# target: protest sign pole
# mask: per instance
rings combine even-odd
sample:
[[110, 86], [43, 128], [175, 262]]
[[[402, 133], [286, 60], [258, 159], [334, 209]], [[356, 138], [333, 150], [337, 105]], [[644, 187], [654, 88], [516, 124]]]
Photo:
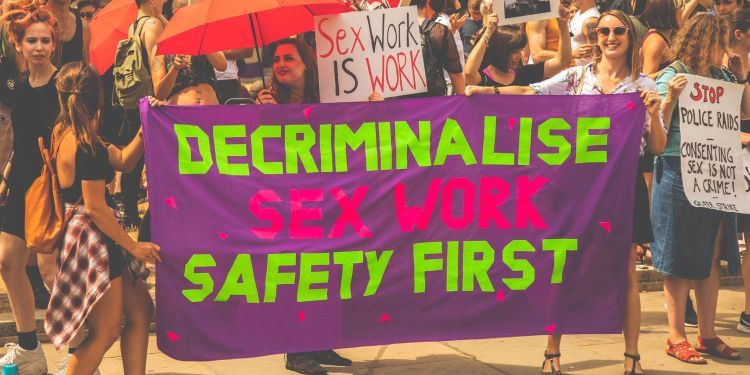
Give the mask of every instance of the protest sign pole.
[[253, 20], [253, 14], [249, 15], [251, 29], [255, 48], [255, 52], [257, 57], [260, 68], [260, 75], [262, 83], [264, 89], [266, 89], [265, 79], [264, 74], [264, 69], [263, 65], [262, 56], [259, 49], [258, 44], [255, 28], [255, 23]]

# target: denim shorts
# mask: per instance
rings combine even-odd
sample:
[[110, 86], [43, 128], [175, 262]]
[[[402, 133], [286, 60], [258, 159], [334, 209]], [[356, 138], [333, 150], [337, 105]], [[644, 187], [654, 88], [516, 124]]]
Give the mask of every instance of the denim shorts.
[[735, 274], [739, 268], [739, 251], [737, 239], [737, 227], [736, 214], [692, 206], [684, 194], [680, 165], [680, 158], [660, 156], [656, 162], [652, 194], [651, 217], [655, 240], [651, 246], [654, 268], [661, 273], [670, 276], [695, 280], [701, 280], [709, 277], [711, 268], [715, 241], [719, 226], [723, 221], [722, 232], [721, 259], [728, 261], [730, 273]]

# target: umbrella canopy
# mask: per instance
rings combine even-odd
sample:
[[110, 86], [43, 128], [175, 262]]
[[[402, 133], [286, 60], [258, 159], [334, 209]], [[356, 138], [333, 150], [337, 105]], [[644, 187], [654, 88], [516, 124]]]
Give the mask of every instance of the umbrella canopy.
[[128, 29], [135, 21], [138, 10], [134, 0], [114, 0], [97, 12], [90, 24], [90, 30], [89, 59], [90, 63], [94, 65], [99, 73], [102, 74], [113, 65], [118, 42], [128, 37]]
[[170, 21], [158, 41], [158, 54], [177, 54], [200, 55], [224, 50], [264, 46], [274, 41], [296, 34], [313, 30], [313, 16], [347, 12], [351, 9], [339, 0], [258, 0], [248, 1], [226, 0], [202, 0], [197, 3], [179, 10]]

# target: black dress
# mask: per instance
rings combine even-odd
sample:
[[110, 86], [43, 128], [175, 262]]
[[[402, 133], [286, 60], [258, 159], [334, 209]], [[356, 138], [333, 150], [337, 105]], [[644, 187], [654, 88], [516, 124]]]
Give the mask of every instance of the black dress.
[[57, 93], [55, 86], [57, 72], [55, 71], [47, 84], [34, 88], [30, 86], [28, 78], [17, 83], [10, 103], [12, 110], [12, 126], [14, 133], [14, 159], [8, 182], [9, 188], [9, 195], [0, 220], [0, 231], [15, 235], [23, 239], [25, 238], [25, 194], [32, 183], [40, 174], [42, 163], [38, 145], [38, 138], [42, 137], [48, 148], [54, 122], [59, 114], [59, 107]]

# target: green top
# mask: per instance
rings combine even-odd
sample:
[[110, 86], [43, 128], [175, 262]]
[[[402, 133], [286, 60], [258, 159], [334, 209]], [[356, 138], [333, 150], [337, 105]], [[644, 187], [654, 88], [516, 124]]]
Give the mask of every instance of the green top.
[[[670, 156], [679, 157], [681, 140], [680, 134], [679, 105], [679, 101], [675, 105], [667, 135], [667, 141], [666, 146], [662, 154], [664, 156]], [[668, 92], [668, 84], [670, 80], [678, 74], [678, 71], [672, 65], [663, 70], [656, 80], [658, 92], [662, 100], [665, 100]], [[732, 73], [724, 68], [719, 69], [711, 69], [712, 78], [729, 82], [736, 82], [736, 78], [734, 78]], [[680, 71], [679, 73], [694, 74], [688, 65], [678, 60], [675, 64], [680, 65], [684, 71]]]

